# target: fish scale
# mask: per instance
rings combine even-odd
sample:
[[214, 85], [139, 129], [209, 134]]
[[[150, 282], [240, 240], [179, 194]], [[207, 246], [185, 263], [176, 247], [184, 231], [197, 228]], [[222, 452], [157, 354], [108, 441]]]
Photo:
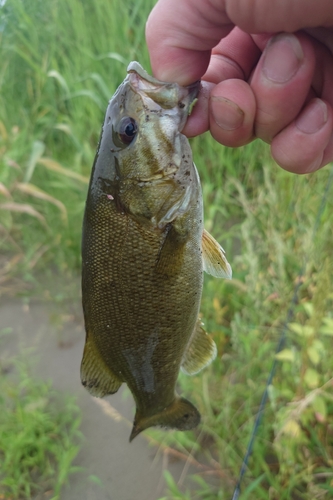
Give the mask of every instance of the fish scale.
[[[95, 280], [90, 280], [84, 292], [90, 296], [89, 303], [95, 314], [87, 316], [95, 322], [90, 326], [89, 318], [86, 324], [88, 331], [94, 329], [98, 347], [112, 364], [113, 371], [121, 374], [133, 391], [138, 401], [142, 391], [137, 379], [132, 377], [133, 368], [137, 372], [141, 367], [128, 367], [124, 350], [138, 349], [147, 344], [152, 333], [159, 327], [162, 335], [155, 353], [154, 361], [164, 357], [164, 362], [154, 368], [156, 381], [155, 400], [162, 399], [165, 407], [173, 397], [173, 391], [169, 390], [171, 378], [176, 379], [184, 349], [188, 341], [184, 332], [193, 330], [198, 312], [198, 304], [197, 296], [201, 294], [202, 280], [202, 272], [194, 273], [189, 270], [193, 277], [188, 276], [187, 269], [181, 274], [169, 277], [164, 273], [155, 273], [152, 264], [157, 261], [164, 235], [157, 232], [146, 232], [147, 237], [143, 237], [142, 228], [126, 214], [119, 218], [111, 202], [107, 205], [103, 196], [102, 206], [95, 210], [99, 215], [97, 224], [95, 220], [85, 224], [85, 231], [92, 231], [84, 236], [94, 244], [87, 247], [93, 256], [98, 255], [98, 259], [86, 259], [94, 264], [86, 265], [84, 273], [99, 277]], [[110, 339], [105, 324], [110, 324], [112, 328], [112, 351], [108, 348]], [[177, 363], [177, 372], [172, 365], [172, 374], [168, 373], [169, 358]], [[101, 232], [110, 234], [109, 241], [105, 242], [105, 237], [100, 237]], [[201, 255], [197, 255], [197, 266], [202, 268]], [[111, 255], [105, 251], [108, 247], [113, 249]], [[164, 342], [168, 342], [168, 349], [164, 349]], [[159, 377], [158, 370], [162, 370], [163, 377]], [[163, 392], [171, 392], [167, 399]], [[192, 244], [188, 244], [188, 249], [192, 250]], [[99, 217], [103, 210], [105, 216]], [[188, 325], [190, 317], [193, 323]], [[156, 321], [156, 314], [161, 321]], [[165, 384], [167, 391], [162, 389]], [[113, 281], [116, 285], [110, 286]], [[186, 300], [181, 296], [186, 295]]]
[[[175, 390], [178, 374], [181, 367], [189, 374], [198, 372], [216, 356], [216, 345], [203, 329], [198, 317], [202, 290], [204, 267], [217, 276], [231, 277], [231, 269], [225, 258], [223, 249], [203, 228], [203, 213], [201, 188], [188, 141], [181, 133], [191, 105], [199, 89], [199, 82], [186, 88], [158, 81], [151, 77], [136, 63], [130, 63], [128, 75], [109, 103], [98, 149], [93, 167], [84, 216], [82, 244], [82, 295], [86, 332], [86, 341], [81, 368], [82, 384], [95, 396], [101, 397], [116, 392], [124, 381], [133, 394], [136, 405], [136, 413], [130, 440], [146, 428], [156, 425], [183, 430], [193, 429], [200, 422], [200, 413], [188, 400], [178, 396]], [[163, 130], [166, 135], [163, 143]]]

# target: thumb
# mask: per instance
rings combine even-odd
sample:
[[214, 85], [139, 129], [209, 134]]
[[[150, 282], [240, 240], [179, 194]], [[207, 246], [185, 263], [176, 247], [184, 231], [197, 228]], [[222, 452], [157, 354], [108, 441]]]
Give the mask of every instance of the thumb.
[[333, 26], [333, 0], [253, 0], [225, 0], [225, 6], [228, 16], [232, 22], [248, 33], [272, 33], [281, 31], [290, 32], [294, 32], [301, 29], [308, 28]]
[[211, 50], [224, 37], [230, 32], [233, 27], [225, 12], [224, 5], [224, 0], [213, 1], [201, 0], [159, 0], [150, 14], [146, 26], [146, 39], [150, 55], [152, 69], [155, 77], [165, 81], [175, 81], [183, 85], [187, 85], [200, 78], [206, 71], [210, 60]]

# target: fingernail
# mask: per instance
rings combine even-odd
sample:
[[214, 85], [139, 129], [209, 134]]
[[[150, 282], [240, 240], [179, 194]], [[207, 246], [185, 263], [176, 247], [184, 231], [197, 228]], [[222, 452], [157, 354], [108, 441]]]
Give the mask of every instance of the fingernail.
[[308, 104], [306, 108], [296, 120], [295, 123], [297, 128], [302, 132], [308, 134], [313, 134], [319, 131], [324, 125], [327, 121], [328, 117], [328, 112], [327, 105], [321, 99], [315, 98]]
[[238, 105], [226, 98], [212, 96], [210, 100], [210, 106], [213, 117], [218, 126], [225, 130], [230, 131], [234, 130], [238, 128], [242, 125], [244, 118], [244, 113]]
[[280, 34], [273, 37], [268, 43], [264, 51], [263, 72], [267, 79], [275, 83], [284, 83], [290, 80], [295, 74], [303, 61], [304, 55], [301, 45], [296, 36], [289, 34]]

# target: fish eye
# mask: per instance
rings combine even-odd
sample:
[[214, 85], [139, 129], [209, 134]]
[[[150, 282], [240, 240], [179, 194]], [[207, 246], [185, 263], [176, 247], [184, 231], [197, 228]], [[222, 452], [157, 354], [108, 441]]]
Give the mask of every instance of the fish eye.
[[123, 117], [120, 122], [119, 125], [119, 130], [118, 134], [119, 138], [123, 144], [129, 145], [134, 139], [137, 133], [138, 128], [136, 122], [133, 118], [129, 117]]

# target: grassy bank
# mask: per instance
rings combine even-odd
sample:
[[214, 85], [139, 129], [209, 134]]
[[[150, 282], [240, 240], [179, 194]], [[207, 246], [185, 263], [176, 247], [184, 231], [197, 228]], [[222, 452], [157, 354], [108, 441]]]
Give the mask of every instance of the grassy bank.
[[[150, 431], [151, 435], [186, 454], [190, 452], [203, 464], [198, 486], [188, 493], [169, 478], [170, 498], [209, 500], [230, 498], [249, 437], [300, 270], [304, 264], [303, 282], [288, 331], [286, 344], [279, 356], [279, 364], [245, 479], [242, 499], [298, 500], [329, 499], [333, 493], [333, 439], [332, 342], [333, 328], [332, 305], [332, 193], [328, 198], [314, 239], [313, 230], [329, 174], [328, 168], [316, 174], [296, 177], [279, 169], [270, 158], [268, 147], [258, 142], [235, 150], [219, 146], [207, 134], [192, 141], [194, 157], [201, 176], [204, 195], [206, 227], [224, 247], [233, 269], [234, 280], [228, 282], [206, 277], [202, 305], [203, 321], [218, 345], [218, 358], [204, 373], [191, 378], [180, 375], [183, 394], [189, 393], [203, 415], [203, 424], [197, 433], [165, 433]], [[125, 2], [98, 0], [91, 2], [56, 0], [27, 2], [8, 0], [0, 12], [0, 240], [3, 266], [0, 270], [0, 287], [8, 293], [14, 278], [20, 277], [24, 283], [36, 283], [38, 274], [57, 271], [66, 279], [79, 271], [81, 222], [89, 175], [107, 102], [124, 77], [128, 61], [137, 59], [148, 69], [148, 56], [144, 41], [144, 24], [153, 1], [141, 0]]]
[[[77, 472], [79, 468], [71, 465], [79, 450], [82, 440], [82, 435], [78, 429], [81, 421], [80, 413], [76, 405], [75, 398], [66, 397], [53, 389], [50, 383], [35, 380], [30, 374], [25, 362], [1, 359], [0, 371], [0, 498], [11, 500], [37, 499], [50, 500], [59, 500], [62, 487], [66, 484], [71, 473]], [[0, 331], [0, 341], [10, 331]]]

